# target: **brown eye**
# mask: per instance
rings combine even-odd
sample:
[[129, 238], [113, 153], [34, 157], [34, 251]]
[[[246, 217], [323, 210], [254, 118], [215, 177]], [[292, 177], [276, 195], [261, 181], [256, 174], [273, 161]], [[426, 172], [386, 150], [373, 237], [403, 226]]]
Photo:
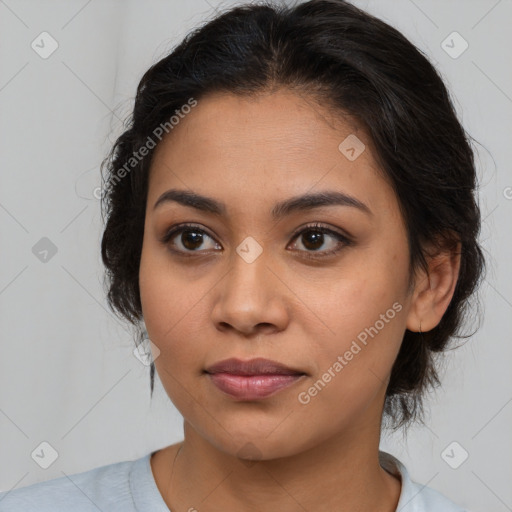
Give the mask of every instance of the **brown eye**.
[[348, 246], [352, 244], [351, 240], [342, 234], [318, 224], [312, 226], [308, 226], [295, 234], [293, 239], [298, 241], [292, 245], [299, 248], [300, 252], [304, 252], [306, 257], [315, 258], [335, 254], [341, 250], [344, 246]]
[[325, 241], [324, 240], [325, 234], [319, 231], [308, 230], [303, 232], [302, 237], [304, 247], [309, 250], [317, 250], [321, 248]]
[[187, 230], [182, 230], [180, 239], [181, 243], [186, 249], [190, 250], [194, 250], [200, 247], [203, 242], [203, 235], [197, 231]]
[[[183, 253], [203, 252], [204, 250], [220, 248], [207, 233], [198, 227], [193, 225], [180, 225], [182, 226], [177, 226], [168, 231], [161, 240], [161, 242], [170, 247], [173, 251]], [[207, 243], [208, 239], [215, 243]]]
[[[333, 230], [318, 224], [307, 226], [293, 235], [293, 240], [297, 240], [293, 245], [295, 250], [301, 253], [307, 258], [319, 258], [335, 254], [353, 243], [349, 238]], [[211, 250], [222, 250], [222, 248], [206, 231], [195, 225], [188, 224], [176, 226], [171, 229], [161, 238], [161, 242], [175, 253], [186, 256], [198, 254]]]

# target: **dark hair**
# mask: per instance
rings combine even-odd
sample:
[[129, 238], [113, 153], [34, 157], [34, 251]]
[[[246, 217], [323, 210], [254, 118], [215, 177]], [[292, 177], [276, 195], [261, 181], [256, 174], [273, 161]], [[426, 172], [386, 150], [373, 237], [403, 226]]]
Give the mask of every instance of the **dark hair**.
[[[426, 243], [439, 248], [453, 247], [461, 242], [461, 262], [459, 276], [452, 300], [438, 325], [428, 332], [406, 332], [387, 387], [383, 419], [395, 430], [415, 420], [423, 421], [423, 398], [428, 388], [440, 385], [436, 354], [445, 350], [451, 337], [468, 338], [457, 333], [468, 315], [469, 298], [476, 290], [485, 268], [483, 253], [477, 239], [480, 231], [480, 211], [475, 199], [476, 173], [470, 139], [459, 122], [448, 92], [441, 78], [424, 54], [395, 29], [343, 0], [312, 0], [295, 6], [248, 5], [231, 8], [192, 32], [169, 54], [148, 69], [138, 85], [133, 112], [101, 167], [108, 166], [107, 185], [102, 201], [107, 220], [101, 243], [102, 258], [106, 268], [107, 299], [111, 309], [139, 329], [142, 316], [138, 277], [143, 236], [149, 172], [154, 149], [143, 159], [134, 158], [161, 125], [193, 97], [196, 101], [210, 93], [223, 92], [249, 96], [285, 87], [329, 106], [334, 114], [353, 116], [370, 137], [381, 172], [394, 189], [406, 224], [410, 255], [410, 284], [414, 283], [415, 270], [427, 269]], [[155, 367], [151, 364], [151, 397], [153, 392]], [[129, 176], [119, 172], [130, 162]]]

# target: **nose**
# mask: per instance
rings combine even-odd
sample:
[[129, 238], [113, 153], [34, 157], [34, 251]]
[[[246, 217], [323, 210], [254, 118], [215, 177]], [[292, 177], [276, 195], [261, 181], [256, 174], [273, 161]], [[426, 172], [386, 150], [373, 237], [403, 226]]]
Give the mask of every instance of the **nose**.
[[286, 292], [287, 288], [278, 274], [263, 253], [255, 260], [249, 263], [234, 252], [230, 269], [216, 287], [218, 291], [212, 313], [212, 319], [217, 329], [224, 331], [234, 330], [247, 336], [255, 335], [259, 333], [271, 334], [284, 330], [289, 322], [289, 312], [287, 305]]

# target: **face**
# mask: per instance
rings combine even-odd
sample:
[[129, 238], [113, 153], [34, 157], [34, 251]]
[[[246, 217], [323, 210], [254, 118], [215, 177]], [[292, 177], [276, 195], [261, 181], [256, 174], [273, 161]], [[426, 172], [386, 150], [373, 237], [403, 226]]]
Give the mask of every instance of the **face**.
[[[160, 349], [155, 365], [166, 392], [193, 431], [224, 452], [236, 454], [250, 441], [263, 458], [283, 457], [308, 449], [334, 436], [349, 436], [380, 423], [386, 385], [405, 330], [408, 307], [409, 255], [405, 228], [394, 192], [379, 173], [368, 136], [346, 117], [334, 117], [311, 100], [285, 90], [250, 99], [229, 94], [215, 94], [201, 99], [158, 146], [151, 166], [139, 280], [143, 315], [150, 340]], [[302, 375], [274, 380], [288, 385], [262, 397], [232, 395], [217, 386], [206, 368], [230, 357], [245, 361], [258, 357], [269, 359], [299, 371]], [[175, 194], [154, 204], [169, 190], [198, 194], [215, 202], [216, 208], [189, 204]], [[246, 376], [231, 381], [231, 388], [245, 389]], [[306, 195], [317, 199], [292, 201]]]

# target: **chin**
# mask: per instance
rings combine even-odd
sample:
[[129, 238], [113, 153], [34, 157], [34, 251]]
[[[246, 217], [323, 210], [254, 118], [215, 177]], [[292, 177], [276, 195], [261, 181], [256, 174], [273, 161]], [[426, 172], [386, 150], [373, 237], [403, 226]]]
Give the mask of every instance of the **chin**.
[[[287, 433], [284, 429], [280, 432], [272, 432], [272, 428], [266, 429], [263, 434], [261, 430], [253, 429], [238, 430], [231, 428], [228, 433], [224, 431], [215, 433], [218, 435], [211, 435], [204, 436], [216, 449], [246, 462], [250, 465], [259, 460], [270, 460], [288, 457], [295, 455], [315, 446], [316, 442], [309, 436], [305, 439], [296, 439], [292, 437], [291, 433]], [[274, 423], [273, 429], [275, 429], [278, 423]]]

